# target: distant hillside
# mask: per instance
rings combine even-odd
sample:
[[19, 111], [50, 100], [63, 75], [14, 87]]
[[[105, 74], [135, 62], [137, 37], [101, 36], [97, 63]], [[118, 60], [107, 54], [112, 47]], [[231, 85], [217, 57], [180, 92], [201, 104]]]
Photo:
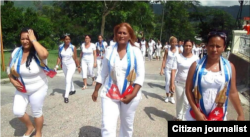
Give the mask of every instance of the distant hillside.
[[[240, 6], [234, 5], [236, 6], [229, 6], [231, 7], [223, 6], [211, 6], [211, 8], [220, 9], [230, 14], [231, 14], [236, 20], [237, 16]], [[242, 18], [247, 16], [250, 17], [250, 6], [248, 5], [244, 5], [242, 11]], [[162, 13], [162, 5], [158, 4], [152, 4], [153, 9], [156, 14], [161, 15]]]

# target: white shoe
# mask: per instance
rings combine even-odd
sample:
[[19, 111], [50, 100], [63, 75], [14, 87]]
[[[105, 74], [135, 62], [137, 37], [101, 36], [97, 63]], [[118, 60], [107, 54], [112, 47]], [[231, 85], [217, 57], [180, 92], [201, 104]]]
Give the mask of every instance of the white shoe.
[[166, 97], [165, 101], [166, 103], [169, 102], [169, 97]]
[[30, 135], [25, 135], [25, 134], [21, 137], [30, 137], [35, 131], [35, 127], [32, 132], [31, 131]]
[[169, 101], [173, 104], [175, 103], [174, 97], [169, 97]]

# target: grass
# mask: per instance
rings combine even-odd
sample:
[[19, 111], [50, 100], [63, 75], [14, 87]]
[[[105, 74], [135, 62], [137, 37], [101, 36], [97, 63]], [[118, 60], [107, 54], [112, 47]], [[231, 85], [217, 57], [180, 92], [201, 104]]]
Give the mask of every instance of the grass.
[[[49, 50], [49, 55], [47, 59], [48, 62], [48, 66], [51, 70], [52, 69], [55, 67], [57, 60], [58, 54], [58, 50]], [[8, 66], [10, 57], [11, 56], [11, 52], [4, 52], [4, 56], [5, 70], [7, 66]], [[8, 76], [6, 72], [7, 71], [2, 71], [2, 68], [1, 71], [1, 79], [6, 78], [8, 78]], [[79, 59], [80, 52], [82, 51], [78, 50], [77, 53]], [[59, 67], [58, 69], [60, 70], [61, 68]]]

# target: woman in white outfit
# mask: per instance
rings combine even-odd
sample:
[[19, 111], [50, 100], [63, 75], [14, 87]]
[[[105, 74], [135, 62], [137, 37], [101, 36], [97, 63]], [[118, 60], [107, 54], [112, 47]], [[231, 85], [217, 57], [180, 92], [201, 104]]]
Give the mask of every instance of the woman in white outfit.
[[83, 82], [84, 84], [82, 90], [83, 88], [83, 90], [87, 88], [87, 76], [92, 77], [92, 84], [94, 87], [95, 83], [95, 77], [94, 73], [93, 68], [96, 68], [97, 64], [96, 53], [96, 48], [95, 44], [91, 43], [91, 39], [90, 35], [86, 35], [85, 38], [85, 44], [84, 42], [81, 46], [82, 51], [80, 55], [81, 60], [82, 74]]
[[[177, 38], [173, 36], [171, 36], [169, 41], [171, 46], [170, 48], [165, 50], [165, 53], [163, 58], [162, 65], [161, 69], [160, 74], [161, 75], [165, 74], [165, 78], [166, 82], [165, 86], [166, 96], [165, 102], [169, 102], [169, 101], [174, 104], [175, 102], [173, 95], [174, 95], [174, 91], [170, 91], [169, 89], [171, 74], [170, 76], [174, 61], [175, 60], [177, 55], [182, 52], [180, 50], [176, 45], [177, 45]], [[164, 74], [164, 70], [165, 68], [165, 72]]]
[[229, 98], [234, 107], [238, 114], [237, 120], [244, 120], [244, 115], [243, 111], [236, 86], [236, 76], [235, 69], [234, 65], [220, 55], [224, 52], [226, 45], [226, 33], [222, 32], [213, 31], [208, 34], [208, 42], [206, 46], [207, 50], [207, 56], [205, 56], [197, 62], [194, 62], [191, 66], [189, 70], [186, 82], [186, 94], [190, 105], [190, 109], [188, 109], [185, 116], [186, 120], [191, 121], [195, 120], [200, 121], [221, 121], [226, 120], [228, 99]]
[[141, 99], [141, 92], [140, 88], [142, 87], [145, 75], [145, 70], [142, 55], [140, 49], [134, 46], [135, 38], [134, 31], [128, 23], [122, 23], [114, 27], [115, 40], [117, 41], [117, 44], [107, 49], [103, 63], [102, 71], [96, 80], [97, 83], [94, 91], [92, 95], [92, 99], [96, 102], [98, 94], [99, 89], [103, 84], [103, 87], [100, 94], [102, 103], [102, 126], [101, 131], [102, 137], [116, 137], [116, 129], [118, 117], [120, 116], [120, 137], [132, 137], [133, 133], [133, 126], [135, 114], [136, 109]]
[[151, 37], [148, 43], [148, 55], [149, 61], [153, 60], [153, 53], [155, 45], [155, 43], [152, 39]]
[[142, 53], [143, 59], [143, 61], [145, 61], [145, 57], [146, 53], [147, 49], [146, 51], [146, 46], [147, 42], [146, 42], [144, 37], [142, 37], [142, 40], [140, 42], [140, 48]]
[[69, 34], [65, 34], [63, 37], [63, 39], [64, 43], [59, 46], [57, 63], [55, 68], [57, 71], [58, 67], [58, 66], [61, 62], [61, 65], [63, 72], [65, 76], [65, 82], [66, 84], [64, 96], [64, 102], [67, 103], [69, 102], [69, 95], [71, 95], [75, 94], [76, 91], [74, 86], [73, 79], [72, 79], [76, 69], [77, 66], [79, 74], [81, 71], [81, 69], [77, 58], [77, 54], [76, 47], [70, 43], [71, 41], [70, 35]]
[[[186, 97], [185, 90], [185, 86], [186, 80], [188, 73], [188, 71], [193, 62], [197, 61], [198, 59], [198, 57], [192, 54], [192, 49], [193, 43], [191, 40], [188, 40], [184, 41], [184, 49], [183, 53], [176, 56], [176, 61], [175, 59], [174, 64], [171, 72], [170, 89], [171, 91], [175, 91], [176, 95], [176, 120], [179, 121], [185, 120], [184, 118], [186, 111], [188, 107], [188, 101]], [[177, 70], [177, 75], [176, 73]]]
[[[22, 28], [20, 35], [20, 39], [22, 46], [15, 49], [12, 53], [9, 65], [7, 71], [10, 81], [16, 89], [14, 97], [13, 110], [14, 115], [18, 117], [20, 121], [24, 123], [27, 128], [27, 130], [23, 136], [24, 137], [28, 137], [36, 130], [36, 137], [42, 137], [42, 130], [44, 119], [42, 110], [45, 97], [47, 94], [48, 87], [48, 83], [46, 75], [44, 72], [45, 71], [44, 67], [47, 61], [48, 54], [49, 54], [47, 50], [37, 41], [37, 35], [32, 29], [28, 28]], [[35, 127], [34, 127], [26, 111], [27, 104], [30, 103], [32, 109], [31, 109], [34, 119], [35, 123]]]
[[139, 39], [137, 38], [134, 44], [137, 48], [141, 48], [140, 47]]
[[160, 60], [161, 55], [161, 51], [162, 45], [159, 39], [158, 42], [156, 44], [156, 59], [159, 60]]
[[101, 70], [101, 65], [103, 57], [105, 53], [105, 49], [106, 49], [108, 45], [107, 46], [107, 42], [103, 41], [103, 37], [104, 36], [100, 35], [98, 37], [98, 42], [96, 44], [96, 50], [97, 58], [96, 56], [97, 60], [97, 72], [98, 76]]

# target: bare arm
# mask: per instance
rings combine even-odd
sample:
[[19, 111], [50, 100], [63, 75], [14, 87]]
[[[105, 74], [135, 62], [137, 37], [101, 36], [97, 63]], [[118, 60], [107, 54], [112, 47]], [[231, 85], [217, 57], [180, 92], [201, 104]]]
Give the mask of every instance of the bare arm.
[[236, 86], [236, 73], [234, 65], [231, 62], [230, 65], [231, 63], [232, 72], [231, 85], [229, 94], [229, 98], [232, 103], [234, 107], [237, 112], [238, 116], [237, 119], [238, 121], [243, 120], [244, 120], [244, 115], [243, 111], [239, 97], [239, 96]]
[[162, 74], [163, 70], [164, 68], [165, 70], [166, 61], [168, 54], [168, 49], [166, 49], [164, 55], [162, 63], [161, 72]]
[[74, 49], [74, 57], [73, 57], [76, 65], [79, 69], [80, 65], [77, 57], [77, 51], [75, 46]]

